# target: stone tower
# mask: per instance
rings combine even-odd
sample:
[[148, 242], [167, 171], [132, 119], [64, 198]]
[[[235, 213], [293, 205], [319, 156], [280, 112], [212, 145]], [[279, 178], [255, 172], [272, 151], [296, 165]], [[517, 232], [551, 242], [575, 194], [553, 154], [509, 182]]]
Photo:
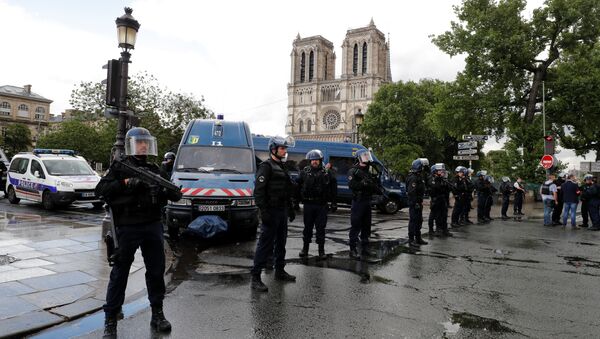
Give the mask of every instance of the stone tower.
[[367, 114], [367, 106], [382, 83], [391, 82], [391, 74], [389, 52], [389, 45], [383, 33], [377, 29], [372, 19], [368, 26], [347, 31], [342, 47], [342, 73], [340, 78], [335, 78], [335, 65], [336, 55], [331, 42], [320, 36], [301, 38], [299, 34], [294, 41], [291, 56], [291, 81], [288, 85], [288, 117], [285, 132], [297, 138], [328, 141], [337, 141], [352, 140], [355, 131], [354, 114], [359, 110]]

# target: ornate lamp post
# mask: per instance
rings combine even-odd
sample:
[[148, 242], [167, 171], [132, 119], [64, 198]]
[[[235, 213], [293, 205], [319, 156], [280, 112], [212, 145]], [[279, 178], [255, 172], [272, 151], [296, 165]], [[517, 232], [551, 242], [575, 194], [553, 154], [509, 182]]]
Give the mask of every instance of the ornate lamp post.
[[116, 23], [118, 36], [118, 46], [122, 49], [120, 61], [121, 65], [120, 70], [120, 88], [118, 108], [119, 114], [118, 119], [116, 139], [113, 149], [113, 158], [121, 158], [124, 154], [124, 143], [128, 113], [127, 95], [128, 75], [128, 65], [130, 62], [130, 55], [129, 50], [134, 49], [137, 35], [140, 25], [138, 21], [131, 15], [133, 10], [129, 7], [125, 7], [125, 14], [116, 19]]
[[354, 116], [355, 120], [356, 130], [356, 143], [360, 143], [360, 126], [363, 124], [364, 120], [364, 113], [361, 112], [363, 111], [359, 108], [357, 112], [356, 112]]

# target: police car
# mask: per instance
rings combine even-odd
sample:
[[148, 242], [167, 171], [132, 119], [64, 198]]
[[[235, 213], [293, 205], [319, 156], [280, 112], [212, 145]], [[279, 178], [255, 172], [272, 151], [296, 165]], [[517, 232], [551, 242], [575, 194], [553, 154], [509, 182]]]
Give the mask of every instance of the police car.
[[91, 202], [95, 208], [101, 208], [104, 204], [94, 195], [95, 188], [101, 178], [88, 164], [82, 156], [76, 156], [74, 151], [66, 150], [34, 149], [33, 152], [23, 152], [15, 155], [10, 163], [7, 176], [6, 189], [8, 199], [11, 204], [17, 204], [22, 199], [41, 202], [46, 210], [50, 210], [59, 206], [65, 206], [75, 202]]

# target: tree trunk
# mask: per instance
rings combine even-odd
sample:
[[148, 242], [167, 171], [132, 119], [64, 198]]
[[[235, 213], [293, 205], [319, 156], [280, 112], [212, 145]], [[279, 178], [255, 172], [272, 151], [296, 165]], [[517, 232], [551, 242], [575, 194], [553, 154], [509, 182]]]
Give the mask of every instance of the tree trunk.
[[525, 123], [530, 124], [533, 122], [537, 99], [537, 95], [539, 88], [541, 85], [545, 75], [545, 70], [541, 67], [537, 67], [535, 72], [534, 77], [529, 95], [528, 101], [525, 114]]

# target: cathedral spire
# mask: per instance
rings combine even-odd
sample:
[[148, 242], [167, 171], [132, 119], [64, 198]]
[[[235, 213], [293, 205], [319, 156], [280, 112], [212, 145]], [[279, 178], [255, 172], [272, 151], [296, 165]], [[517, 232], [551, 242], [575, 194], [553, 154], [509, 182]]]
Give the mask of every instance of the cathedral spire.
[[374, 27], [375, 26], [374, 21], [372, 16], [369, 24], [369, 27]]

